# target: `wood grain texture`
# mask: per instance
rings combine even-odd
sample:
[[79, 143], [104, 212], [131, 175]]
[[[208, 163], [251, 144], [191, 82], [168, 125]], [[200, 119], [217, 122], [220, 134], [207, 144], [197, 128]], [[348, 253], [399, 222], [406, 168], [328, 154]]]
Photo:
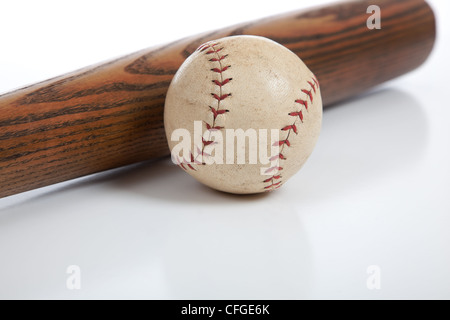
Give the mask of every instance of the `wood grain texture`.
[[[172, 77], [184, 60], [203, 42], [226, 36], [243, 34], [264, 36], [279, 42], [298, 54], [316, 75], [320, 82], [325, 106], [335, 103], [414, 69], [423, 63], [431, 51], [435, 40], [435, 24], [433, 12], [423, 0], [369, 0], [337, 3], [329, 6], [290, 13], [203, 34], [161, 46], [140, 51], [109, 62], [93, 66], [55, 78], [0, 96], [0, 197], [6, 196], [109, 169], [169, 154], [163, 126], [163, 114], [164, 98]], [[373, 4], [380, 5], [382, 12], [382, 30], [368, 30], [366, 26], [366, 8]]]

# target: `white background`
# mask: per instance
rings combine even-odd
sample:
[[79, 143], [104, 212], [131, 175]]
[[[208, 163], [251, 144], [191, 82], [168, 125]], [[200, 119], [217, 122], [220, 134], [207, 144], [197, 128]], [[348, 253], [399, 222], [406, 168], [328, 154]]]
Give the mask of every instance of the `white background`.
[[[448, 81], [450, 49], [449, 44], [450, 22], [445, 14], [450, 11], [449, 1], [431, 0], [438, 19], [438, 41], [431, 57], [423, 67], [362, 96], [325, 111], [321, 137], [313, 154], [303, 169], [279, 191], [263, 196], [233, 196], [213, 191], [203, 186], [166, 160], [132, 166], [6, 198], [0, 200], [0, 298], [202, 298], [297, 299], [302, 298], [375, 299], [408, 298], [450, 298], [450, 170], [450, 113]], [[229, 1], [214, 4], [210, 1], [1, 1], [0, 9], [0, 93], [100, 61], [189, 35], [257, 18], [310, 6], [310, 1]], [[81, 290], [70, 291], [66, 287], [68, 265], [78, 265], [81, 269]], [[381, 290], [368, 290], [366, 284], [369, 265], [378, 265], [381, 271]]]

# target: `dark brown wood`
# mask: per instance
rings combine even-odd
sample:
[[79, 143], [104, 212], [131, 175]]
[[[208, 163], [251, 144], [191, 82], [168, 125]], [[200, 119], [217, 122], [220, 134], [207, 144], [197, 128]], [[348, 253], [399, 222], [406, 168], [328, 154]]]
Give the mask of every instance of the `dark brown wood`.
[[[169, 154], [163, 127], [163, 109], [165, 94], [172, 77], [184, 59], [203, 42], [225, 36], [245, 34], [265, 36], [283, 44], [300, 56], [320, 80], [325, 106], [335, 103], [414, 69], [423, 63], [433, 47], [435, 36], [435, 25], [434, 16], [429, 6], [422, 0], [370, 0], [337, 3], [329, 6], [285, 14], [196, 36], [158, 47], [148, 49], [105, 63], [83, 69], [0, 96], [0, 197], [6, 196], [101, 171]], [[370, 30], [366, 27], [367, 7], [373, 4], [380, 5], [382, 12], [382, 30]]]

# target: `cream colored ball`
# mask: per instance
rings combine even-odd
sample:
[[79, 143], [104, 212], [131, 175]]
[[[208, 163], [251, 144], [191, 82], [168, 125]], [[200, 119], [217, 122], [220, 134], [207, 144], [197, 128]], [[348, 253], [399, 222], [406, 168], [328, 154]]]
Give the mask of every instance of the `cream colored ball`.
[[189, 56], [179, 69], [171, 82], [165, 102], [164, 121], [169, 147], [172, 152], [172, 160], [200, 182], [212, 188], [230, 193], [247, 194], [273, 191], [282, 185], [302, 167], [312, 152], [320, 133], [322, 117], [322, 103], [318, 80], [297, 55], [278, 43], [263, 37], [249, 36], [232, 36], [205, 43]]

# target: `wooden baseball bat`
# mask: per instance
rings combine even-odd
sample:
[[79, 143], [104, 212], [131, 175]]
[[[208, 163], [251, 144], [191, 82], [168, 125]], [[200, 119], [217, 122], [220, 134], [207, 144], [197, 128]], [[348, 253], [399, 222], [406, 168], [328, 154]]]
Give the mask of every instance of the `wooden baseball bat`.
[[[435, 40], [435, 20], [432, 10], [424, 0], [361, 0], [339, 3], [317, 8], [280, 15], [195, 36], [168, 44], [143, 50], [108, 62], [92, 66], [11, 92], [0, 96], [0, 198], [74, 178], [169, 154], [163, 126], [163, 110], [165, 95], [173, 75], [186, 57], [203, 42], [226, 36], [243, 34], [264, 36], [281, 43], [300, 56], [319, 79], [325, 106], [335, 103], [414, 69], [423, 63], [431, 51]], [[381, 29], [368, 30], [366, 22], [370, 15], [366, 12], [369, 5], [378, 5], [381, 9]]]

